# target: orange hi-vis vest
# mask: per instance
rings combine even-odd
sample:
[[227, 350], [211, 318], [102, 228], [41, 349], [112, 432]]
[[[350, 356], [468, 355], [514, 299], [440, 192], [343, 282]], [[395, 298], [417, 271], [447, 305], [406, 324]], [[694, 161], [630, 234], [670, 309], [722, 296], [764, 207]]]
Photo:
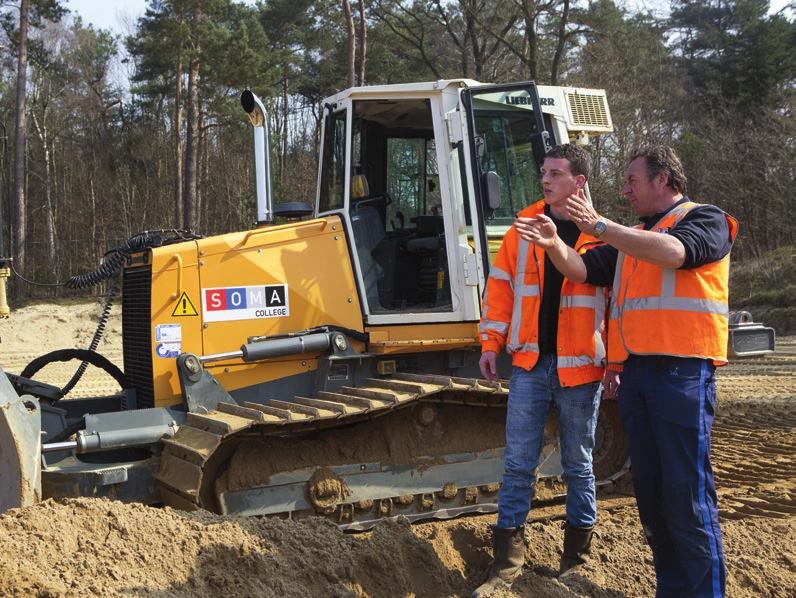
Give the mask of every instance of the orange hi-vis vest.
[[[728, 332], [728, 302], [729, 252], [723, 259], [690, 269], [667, 269], [629, 256], [620, 251], [617, 259], [608, 329], [608, 361], [612, 364], [624, 363], [630, 353], [640, 355], [663, 355], [711, 359], [717, 365], [726, 364]], [[651, 231], [665, 234], [676, 226], [690, 210], [700, 205], [693, 202], [684, 202], [667, 213], [652, 227]], [[725, 214], [729, 228], [731, 241], [735, 239], [739, 223], [732, 217]]]
[[[531, 370], [539, 358], [538, 323], [544, 279], [544, 250], [520, 237], [515, 228], [511, 227], [504, 237], [501, 247], [491, 268], [482, 302], [483, 308], [480, 331], [483, 352], [492, 351], [498, 353], [505, 347], [512, 356], [513, 365]], [[604, 321], [607, 309], [607, 289], [563, 279], [561, 293], [557, 334], [557, 368], [560, 384], [569, 387], [601, 380], [605, 365]], [[599, 242], [594, 237], [581, 233], [575, 246], [581, 254]], [[520, 211], [519, 216], [531, 218], [544, 212], [544, 201], [540, 201]]]

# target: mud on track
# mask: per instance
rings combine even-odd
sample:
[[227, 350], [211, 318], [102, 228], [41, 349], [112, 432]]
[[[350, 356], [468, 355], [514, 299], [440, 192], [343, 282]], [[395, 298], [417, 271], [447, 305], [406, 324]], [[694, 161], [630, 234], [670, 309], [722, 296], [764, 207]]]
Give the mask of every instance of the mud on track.
[[[399, 522], [384, 523], [368, 534], [345, 535], [326, 521], [239, 520], [91, 499], [51, 502], [15, 511], [0, 518], [0, 596], [78, 597], [83, 595], [168, 597], [319, 596], [468, 596], [490, 559], [489, 528], [495, 516], [482, 516], [410, 526]], [[718, 487], [725, 548], [729, 570], [729, 597], [792, 597], [796, 586], [796, 439], [796, 336], [779, 340], [775, 356], [734, 363], [718, 372], [719, 399], [713, 437], [713, 461]], [[651, 555], [644, 542], [632, 497], [614, 493], [600, 498], [599, 538], [584, 573], [562, 582], [555, 577], [561, 547], [563, 506], [545, 505], [533, 509], [527, 531], [527, 568], [505, 597], [635, 597], [655, 594]], [[90, 338], [97, 306], [35, 306], [0, 324], [0, 365], [17, 374], [30, 359], [48, 350], [75, 345], [67, 340], [80, 337], [82, 347]], [[113, 381], [90, 368], [77, 396], [115, 391]], [[71, 375], [76, 363], [44, 369], [42, 380], [62, 385]], [[118, 329], [102, 350], [119, 364]]]

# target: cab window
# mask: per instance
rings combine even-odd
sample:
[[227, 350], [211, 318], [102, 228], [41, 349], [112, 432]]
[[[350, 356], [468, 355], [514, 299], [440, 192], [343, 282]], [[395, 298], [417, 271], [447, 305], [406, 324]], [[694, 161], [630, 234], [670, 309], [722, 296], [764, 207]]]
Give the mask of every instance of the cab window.
[[351, 176], [349, 214], [369, 312], [373, 314], [383, 313], [451, 311], [452, 307], [442, 205], [430, 102], [423, 99], [404, 100], [363, 100], [353, 102]]

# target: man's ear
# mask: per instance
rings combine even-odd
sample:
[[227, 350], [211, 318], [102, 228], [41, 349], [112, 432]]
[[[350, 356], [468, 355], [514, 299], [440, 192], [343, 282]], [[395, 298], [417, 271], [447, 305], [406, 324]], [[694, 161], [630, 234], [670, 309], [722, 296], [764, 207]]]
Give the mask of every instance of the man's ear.
[[575, 177], [575, 184], [578, 189], [582, 189], [585, 187], [586, 181], [587, 180], [585, 175], [581, 174]]
[[668, 174], [664, 171], [659, 171], [655, 177], [655, 181], [662, 187], [666, 187], [669, 182], [669, 178]]

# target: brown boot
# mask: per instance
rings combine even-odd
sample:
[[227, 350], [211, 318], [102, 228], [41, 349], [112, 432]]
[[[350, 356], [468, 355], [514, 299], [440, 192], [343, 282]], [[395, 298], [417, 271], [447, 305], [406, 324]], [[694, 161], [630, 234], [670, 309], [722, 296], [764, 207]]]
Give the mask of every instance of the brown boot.
[[524, 563], [525, 548], [524, 525], [514, 528], [492, 528], [492, 540], [494, 557], [489, 572], [487, 580], [474, 591], [471, 598], [483, 598], [489, 595], [498, 588], [508, 588], [519, 575]]
[[563, 552], [560, 563], [559, 576], [572, 569], [585, 563], [590, 552], [591, 543], [594, 531], [594, 527], [586, 528], [577, 528], [566, 523], [565, 527], [564, 544]]

